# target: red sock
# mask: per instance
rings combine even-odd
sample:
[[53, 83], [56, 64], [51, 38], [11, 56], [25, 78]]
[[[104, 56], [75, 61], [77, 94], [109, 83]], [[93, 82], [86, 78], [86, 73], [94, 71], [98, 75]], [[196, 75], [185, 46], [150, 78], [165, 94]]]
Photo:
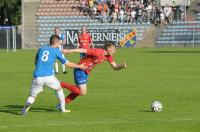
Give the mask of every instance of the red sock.
[[74, 100], [75, 98], [79, 96], [79, 95], [72, 92], [72, 93], [69, 94], [65, 99], [65, 103], [68, 104]]
[[74, 93], [78, 95], [80, 95], [80, 90], [77, 86], [67, 83], [63, 82], [59, 83], [61, 84], [62, 88], [65, 88]]

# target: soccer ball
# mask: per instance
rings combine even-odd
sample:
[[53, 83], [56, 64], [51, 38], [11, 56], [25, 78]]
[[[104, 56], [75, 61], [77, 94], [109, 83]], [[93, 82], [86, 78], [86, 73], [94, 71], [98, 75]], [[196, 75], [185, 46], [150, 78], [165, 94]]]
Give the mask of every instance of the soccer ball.
[[163, 106], [162, 105], [159, 101], [153, 101], [152, 105], [151, 103], [151, 108], [153, 112], [158, 112], [162, 111]]

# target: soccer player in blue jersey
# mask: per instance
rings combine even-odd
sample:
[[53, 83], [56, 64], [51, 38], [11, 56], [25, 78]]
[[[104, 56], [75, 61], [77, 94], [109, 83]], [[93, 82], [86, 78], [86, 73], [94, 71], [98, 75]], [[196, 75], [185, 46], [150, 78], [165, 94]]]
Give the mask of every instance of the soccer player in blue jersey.
[[28, 98], [24, 107], [22, 108], [21, 113], [23, 115], [27, 114], [28, 111], [31, 105], [32, 104], [33, 104], [38, 94], [43, 91], [43, 87], [46, 86], [56, 91], [57, 98], [59, 99], [60, 107], [60, 111], [63, 112], [70, 112], [69, 110], [65, 109], [65, 97], [62, 89], [60, 85], [60, 83], [54, 75], [54, 73], [53, 66], [56, 59], [57, 59], [63, 64], [64, 64], [69, 67], [76, 68], [86, 69], [86, 67], [82, 65], [78, 65], [74, 63], [70, 62], [66, 59], [62, 57], [62, 54], [60, 50], [59, 51], [59, 47], [62, 42], [59, 37], [60, 36], [54, 35], [52, 35], [50, 39], [50, 45], [44, 46], [39, 49], [36, 55], [35, 60], [35, 69], [33, 75], [34, 78], [33, 79], [30, 91], [30, 94]]
[[[60, 29], [57, 27], [55, 27], [54, 30], [55, 35], [59, 36], [62, 42], [60, 46], [59, 47], [60, 51], [62, 51], [65, 44], [66, 44], [66, 40], [65, 35], [61, 33]], [[55, 73], [59, 74], [57, 73], [59, 73], [59, 69], [58, 71], [59, 68], [57, 60], [55, 63]], [[62, 70], [63, 74], [67, 74], [67, 72], [64, 64], [62, 64]], [[64, 54], [61, 55], [64, 57]]]

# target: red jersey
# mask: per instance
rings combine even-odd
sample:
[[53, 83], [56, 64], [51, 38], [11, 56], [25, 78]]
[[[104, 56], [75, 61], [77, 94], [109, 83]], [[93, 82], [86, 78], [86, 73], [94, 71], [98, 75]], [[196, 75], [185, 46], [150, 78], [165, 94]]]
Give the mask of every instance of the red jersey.
[[112, 56], [108, 55], [104, 55], [104, 49], [87, 49], [87, 52], [85, 57], [80, 60], [79, 64], [82, 64], [88, 67], [89, 68], [85, 70], [85, 71], [88, 75], [91, 71], [96, 65], [101, 63], [106, 60], [110, 63], [114, 61]]
[[90, 34], [88, 33], [84, 34], [80, 34], [78, 40], [79, 44], [79, 48], [89, 49], [87, 48], [89, 48], [89, 44], [92, 43], [92, 38]]

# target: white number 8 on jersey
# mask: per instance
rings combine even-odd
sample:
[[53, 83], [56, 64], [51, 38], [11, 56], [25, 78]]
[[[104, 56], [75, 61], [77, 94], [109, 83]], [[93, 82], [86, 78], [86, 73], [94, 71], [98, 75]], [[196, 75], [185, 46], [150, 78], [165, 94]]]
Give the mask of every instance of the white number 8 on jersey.
[[42, 59], [41, 57], [42, 61], [47, 61], [48, 59], [49, 51], [44, 51], [43, 54]]

